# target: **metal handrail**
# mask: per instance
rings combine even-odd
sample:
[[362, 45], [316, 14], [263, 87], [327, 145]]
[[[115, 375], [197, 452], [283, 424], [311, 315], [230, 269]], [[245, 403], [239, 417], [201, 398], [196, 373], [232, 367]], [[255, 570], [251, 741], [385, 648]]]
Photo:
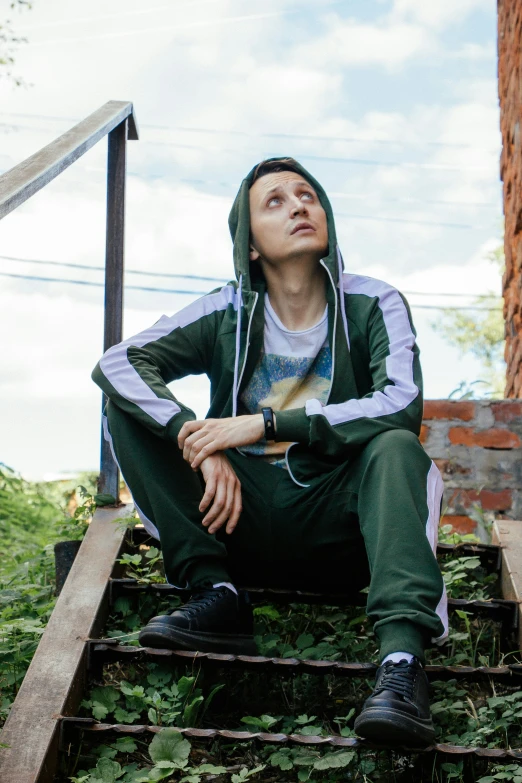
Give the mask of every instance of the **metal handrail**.
[[[132, 102], [112, 100], [108, 102], [54, 141], [0, 176], [0, 220], [48, 184], [104, 137], [108, 135], [105, 289], [104, 314], [104, 351], [122, 340], [123, 308], [124, 237], [126, 168], [126, 140], [138, 140], [138, 129]], [[119, 473], [108, 444], [101, 432], [100, 473], [98, 487], [99, 492], [111, 494], [119, 501]], [[106, 401], [104, 396], [102, 400], [102, 410]]]

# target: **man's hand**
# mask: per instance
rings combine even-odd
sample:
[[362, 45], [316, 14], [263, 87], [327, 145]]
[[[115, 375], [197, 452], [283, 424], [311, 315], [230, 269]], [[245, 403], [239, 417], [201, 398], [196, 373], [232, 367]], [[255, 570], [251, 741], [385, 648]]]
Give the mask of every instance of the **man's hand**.
[[227, 457], [222, 452], [210, 456], [203, 460], [200, 467], [206, 486], [205, 492], [199, 507], [200, 512], [204, 512], [212, 502], [210, 509], [202, 521], [203, 525], [209, 528], [209, 533], [214, 533], [227, 521], [226, 530], [228, 534], [232, 533], [238, 522], [242, 509], [241, 485]]
[[191, 466], [195, 470], [200, 467], [205, 459], [217, 452], [230, 448], [239, 447], [255, 443], [264, 436], [264, 422], [262, 414], [254, 414], [228, 418], [199, 420], [186, 422], [180, 430], [178, 438], [178, 445], [183, 451], [183, 457]]

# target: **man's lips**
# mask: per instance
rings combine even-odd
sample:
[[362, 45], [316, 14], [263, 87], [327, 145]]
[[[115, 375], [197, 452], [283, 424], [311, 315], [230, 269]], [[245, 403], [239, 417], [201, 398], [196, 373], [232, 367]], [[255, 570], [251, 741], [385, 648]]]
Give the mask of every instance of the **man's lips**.
[[302, 230], [310, 230], [315, 231], [315, 230], [311, 224], [305, 222], [301, 222], [295, 226], [291, 232], [291, 236], [292, 235]]

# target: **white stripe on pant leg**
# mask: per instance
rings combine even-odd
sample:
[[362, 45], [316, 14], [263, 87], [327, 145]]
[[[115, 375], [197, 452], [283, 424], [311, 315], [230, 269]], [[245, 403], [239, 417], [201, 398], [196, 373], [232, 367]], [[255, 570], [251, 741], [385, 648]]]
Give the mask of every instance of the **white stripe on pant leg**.
[[[145, 515], [136, 502], [132, 495], [133, 500], [134, 505], [138, 513], [139, 517], [148, 533], [154, 538], [158, 540], [160, 539], [158, 530], [151, 520]], [[108, 426], [107, 415], [102, 415], [102, 420], [104, 436], [105, 440], [109, 443], [112, 455], [115, 462], [117, 464], [123, 479], [125, 480], [114, 451], [112, 439]], [[127, 485], [130, 492], [132, 493], [128, 484]]]
[[[145, 515], [136, 502], [132, 495], [133, 502], [139, 517], [148, 533], [154, 538], [160, 541], [159, 533], [153, 522]], [[123, 479], [125, 480], [114, 451], [112, 437], [108, 428], [108, 421], [106, 415], [102, 415], [102, 421], [104, 437], [109, 443], [112, 455], [115, 462], [117, 464]], [[184, 587], [171, 583], [166, 580], [169, 585], [181, 590], [189, 588], [188, 581]], [[127, 484], [129, 491], [131, 491], [129, 485]]]
[[[426, 534], [433, 552], [436, 555], [440, 517], [441, 502], [444, 489], [444, 485], [440, 472], [433, 460], [427, 478], [427, 489], [428, 519], [426, 525]], [[441, 636], [432, 638], [433, 643], [441, 644], [448, 637], [449, 629], [447, 599], [446, 588], [444, 584], [441, 598], [436, 608], [436, 613], [439, 617], [443, 625], [444, 630]]]

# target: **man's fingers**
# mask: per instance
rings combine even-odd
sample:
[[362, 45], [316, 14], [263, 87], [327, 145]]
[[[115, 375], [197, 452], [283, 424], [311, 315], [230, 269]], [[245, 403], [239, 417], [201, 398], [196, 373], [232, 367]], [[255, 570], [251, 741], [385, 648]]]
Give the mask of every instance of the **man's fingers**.
[[211, 525], [216, 518], [221, 513], [226, 501], [226, 482], [222, 479], [218, 481], [213, 503], [209, 511], [203, 519], [202, 524], [207, 527]]
[[198, 450], [195, 457], [189, 462], [193, 470], [197, 470], [204, 460], [216, 452], [222, 450], [222, 447], [218, 441], [214, 440], [210, 440], [205, 443], [198, 444]]
[[206, 484], [205, 491], [203, 497], [199, 506], [199, 511], [204, 512], [207, 508], [209, 504], [214, 496], [216, 491], [216, 481], [214, 477], [211, 477]]
[[195, 444], [200, 440], [209, 437], [200, 429], [186, 437], [184, 442], [183, 449], [183, 458], [190, 463], [191, 459], [191, 454]]
[[222, 511], [212, 523], [209, 529], [210, 535], [214, 533], [226, 522], [230, 515], [234, 499], [233, 486], [231, 482], [227, 481], [226, 489], [227, 489], [226, 499]]
[[186, 438], [195, 432], [203, 427], [205, 423], [204, 421], [189, 421], [184, 424], [180, 430], [178, 437], [178, 445], [180, 449], [183, 449]]
[[231, 513], [227, 524], [226, 529], [227, 534], [231, 534], [235, 528], [239, 520], [242, 510], [242, 503], [241, 486], [239, 482], [237, 482], [234, 491], [234, 499]]

